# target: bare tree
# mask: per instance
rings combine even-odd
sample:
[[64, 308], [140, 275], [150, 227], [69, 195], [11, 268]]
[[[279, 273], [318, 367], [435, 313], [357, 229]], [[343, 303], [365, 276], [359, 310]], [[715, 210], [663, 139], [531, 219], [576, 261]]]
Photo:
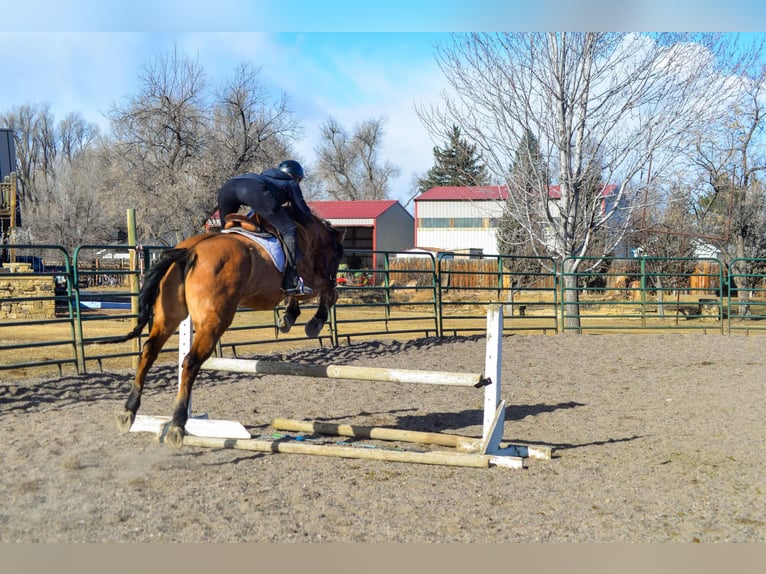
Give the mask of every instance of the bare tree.
[[2, 124], [13, 130], [16, 150], [19, 201], [22, 207], [45, 199], [55, 176], [55, 164], [58, 147], [53, 114], [50, 110], [50, 104], [25, 104], [14, 108], [0, 119]]
[[127, 167], [123, 190], [134, 204], [142, 234], [172, 244], [201, 228], [210, 206], [210, 190], [202, 187], [195, 176], [200, 171], [200, 158], [208, 145], [206, 83], [204, 72], [198, 61], [186, 57], [174, 51], [168, 55], [160, 56], [148, 63], [140, 75], [141, 88], [138, 94], [128, 99], [126, 103], [114, 106], [109, 113], [117, 152]]
[[766, 127], [763, 98], [766, 94], [766, 68], [758, 67], [749, 76], [742, 78], [739, 98], [728, 107], [727, 113], [713, 130], [701, 133], [690, 159], [702, 172], [706, 185], [705, 193], [698, 199], [699, 226], [709, 241], [718, 248], [725, 263], [731, 266], [739, 284], [738, 296], [743, 315], [750, 315], [748, 296], [754, 286], [756, 275], [766, 272], [764, 268], [752, 268], [755, 262], [746, 262], [746, 258], [763, 258], [766, 254], [766, 191], [759, 174], [766, 169], [766, 150], [762, 136]]
[[380, 151], [383, 144], [384, 122], [382, 118], [368, 120], [354, 126], [354, 133], [350, 135], [332, 116], [322, 126], [322, 142], [316, 149], [317, 154], [316, 177], [322, 181], [328, 195], [337, 200], [372, 199], [384, 199], [389, 196], [389, 180], [399, 174], [399, 170], [388, 162], [380, 163]]
[[59, 123], [58, 132], [58, 138], [60, 143], [61, 155], [64, 159], [70, 163], [80, 156], [93, 145], [100, 135], [100, 129], [97, 124], [87, 122], [79, 112], [71, 112]]
[[260, 171], [294, 155], [289, 142], [302, 137], [303, 132], [290, 107], [287, 96], [283, 93], [273, 99], [259, 79], [260, 69], [245, 61], [236, 70], [234, 75], [217, 90], [213, 109], [211, 127], [212, 150], [209, 156], [211, 163], [210, 173], [212, 185], [220, 185], [224, 179], [232, 175], [249, 171]]
[[[561, 263], [566, 284], [567, 328], [579, 329], [575, 275], [585, 254], [599, 256], [612, 250], [623, 238], [637, 199], [654, 178], [671, 169], [677, 157], [701, 130], [722, 113], [723, 105], [737, 89], [737, 82], [727, 81], [727, 74], [737, 74], [739, 61], [731, 35], [713, 34], [551, 33], [474, 34], [454, 36], [452, 43], [441, 47], [436, 55], [454, 95], [444, 94], [443, 106], [418, 109], [422, 121], [434, 135], [457, 123], [482, 149], [487, 165], [499, 177], [507, 178], [507, 169], [523, 137], [530, 133], [538, 137], [543, 169], [531, 172], [531, 181], [509, 180], [508, 214], [529, 236], [541, 251], [552, 253]], [[604, 184], [616, 184], [606, 208], [601, 193], [591, 193], [594, 172]], [[594, 253], [594, 239], [599, 229], [610, 225], [609, 239]], [[552, 195], [545, 180], [549, 175], [559, 191]], [[546, 226], [529, 225], [542, 216], [548, 221]]]
[[93, 186], [98, 174], [87, 152], [93, 148], [100, 132], [96, 125], [87, 123], [79, 113], [71, 113], [57, 125], [48, 104], [27, 104], [13, 109], [3, 120], [13, 129], [17, 153], [17, 171], [23, 226], [17, 231], [17, 241], [57, 244], [73, 247], [83, 243], [99, 241], [108, 237], [101, 222], [109, 219], [102, 203], [104, 197]]
[[117, 229], [124, 223], [124, 211], [121, 220], [115, 220], [114, 203], [109, 187], [110, 183], [101, 166], [103, 149], [96, 145], [90, 145], [71, 160], [61, 160], [56, 168], [55, 184], [48, 189], [45, 199], [29, 203], [25, 209], [24, 226], [18, 235], [24, 242], [63, 245], [71, 254], [78, 245], [115, 242]]
[[135, 208], [142, 235], [171, 245], [200, 230], [216, 207], [216, 190], [227, 177], [248, 171], [259, 171], [292, 155], [290, 141], [301, 136], [301, 127], [294, 118], [284, 95], [273, 101], [259, 80], [259, 69], [247, 63], [240, 64], [232, 77], [216, 88], [210, 90], [199, 62], [174, 52], [149, 63], [140, 77], [141, 85], [139, 92], [124, 104], [113, 108], [110, 114], [116, 145], [114, 164], [123, 164], [127, 177], [119, 184]]
[[85, 243], [114, 241], [117, 228], [124, 228], [126, 208], [136, 208], [140, 236], [145, 241], [173, 244], [200, 230], [216, 207], [216, 190], [227, 177], [246, 171], [259, 171], [293, 155], [291, 141], [302, 135], [301, 125], [294, 118], [284, 94], [272, 99], [258, 79], [259, 70], [247, 62], [239, 66], [232, 77], [215, 89], [210, 89], [200, 63], [175, 51], [150, 60], [139, 73], [140, 87], [136, 94], [114, 105], [108, 115], [111, 131], [103, 137], [96, 125], [87, 123], [79, 113], [70, 113], [56, 125], [49, 105], [25, 104], [0, 117], [1, 122], [14, 130], [17, 153], [20, 196], [27, 238], [76, 246], [78, 240]]

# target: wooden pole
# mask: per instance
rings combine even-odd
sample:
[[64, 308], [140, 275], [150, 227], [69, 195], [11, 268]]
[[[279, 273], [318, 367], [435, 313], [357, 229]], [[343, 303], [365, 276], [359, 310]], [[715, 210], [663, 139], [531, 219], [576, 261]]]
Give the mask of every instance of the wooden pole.
[[212, 357], [201, 366], [205, 369], [249, 373], [300, 376], [307, 377], [389, 382], [411, 383], [482, 387], [490, 383], [480, 374], [383, 368], [343, 365], [306, 365], [296, 363]]
[[234, 439], [203, 437], [186, 435], [183, 440], [183, 446], [191, 446], [247, 450], [260, 452], [302, 454], [360, 459], [439, 465], [479, 468], [488, 468], [495, 457], [484, 455], [440, 451], [420, 453], [416, 452], [402, 451], [334, 445], [316, 445], [299, 442], [286, 442], [278, 440], [272, 441], [253, 439]]
[[[137, 242], [136, 221], [134, 208], [127, 209], [127, 222], [128, 246], [132, 248], [129, 255], [130, 265], [130, 270], [135, 273], [139, 268], [138, 254], [135, 249]], [[133, 327], [137, 326], [138, 322], [137, 314], [138, 312], [138, 295], [137, 295], [139, 283], [138, 276], [134, 273], [129, 274], [130, 284], [130, 291], [135, 294], [131, 296], [131, 314], [134, 315], [132, 322]], [[139, 339], [135, 338], [131, 341], [133, 355], [132, 360], [132, 368], [136, 369], [138, 365]]]
[[[15, 171], [10, 173], [10, 229], [9, 240], [12, 245], [16, 242], [16, 227], [17, 223], [16, 216], [17, 194], [17, 176]], [[15, 249], [11, 248], [9, 254], [9, 262], [16, 262], [16, 254]]]
[[426, 432], [377, 427], [317, 422], [300, 421], [280, 418], [275, 418], [271, 424], [274, 429], [295, 432], [310, 432], [320, 434], [378, 440], [397, 441], [436, 445], [457, 448], [461, 448], [465, 450], [478, 450], [482, 440], [463, 436]]

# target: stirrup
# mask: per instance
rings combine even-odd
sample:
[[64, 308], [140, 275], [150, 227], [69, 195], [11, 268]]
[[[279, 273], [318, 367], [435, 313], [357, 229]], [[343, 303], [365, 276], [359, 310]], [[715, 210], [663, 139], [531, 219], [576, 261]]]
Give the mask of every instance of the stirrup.
[[313, 294], [313, 289], [305, 285], [303, 279], [298, 276], [297, 285], [283, 290], [286, 295], [309, 295]]

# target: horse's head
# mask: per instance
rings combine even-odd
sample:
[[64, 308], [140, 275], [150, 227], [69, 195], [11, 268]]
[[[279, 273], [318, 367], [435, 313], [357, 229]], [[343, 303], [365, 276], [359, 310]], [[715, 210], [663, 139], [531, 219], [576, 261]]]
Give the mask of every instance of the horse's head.
[[332, 296], [329, 305], [333, 305], [337, 299], [337, 274], [344, 251], [342, 243], [342, 238], [343, 234], [333, 227], [328, 221], [317, 218], [317, 222], [319, 226], [319, 243], [321, 255], [315, 262], [315, 268], [317, 272], [324, 275], [330, 283], [332, 288]]
[[342, 242], [342, 234], [327, 221], [313, 215], [313, 218], [303, 226], [305, 232], [305, 254], [309, 255], [310, 261], [305, 261], [310, 265], [313, 276], [310, 281], [307, 275], [303, 275], [308, 283], [327, 305], [333, 305], [337, 299], [336, 280], [338, 269], [344, 252]]
[[[314, 216], [304, 225], [299, 226], [300, 245], [304, 250], [304, 255], [298, 262], [298, 269], [314, 293], [306, 298], [318, 297], [319, 300], [315, 314], [305, 325], [305, 331], [308, 337], [317, 337], [329, 316], [330, 308], [336, 303], [338, 296], [336, 280], [338, 270], [343, 254], [342, 236], [329, 222]], [[289, 298], [285, 313], [282, 318], [280, 328], [281, 332], [287, 332], [300, 312], [298, 302], [303, 296], [293, 296]]]

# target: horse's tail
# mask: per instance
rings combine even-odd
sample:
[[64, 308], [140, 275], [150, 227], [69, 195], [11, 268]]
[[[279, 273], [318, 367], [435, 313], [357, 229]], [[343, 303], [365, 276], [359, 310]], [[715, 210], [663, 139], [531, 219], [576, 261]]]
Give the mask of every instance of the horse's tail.
[[138, 297], [138, 322], [134, 329], [125, 335], [97, 340], [98, 344], [118, 343], [127, 341], [138, 336], [153, 317], [154, 311], [154, 304], [159, 295], [161, 281], [173, 264], [177, 263], [181, 266], [184, 276], [188, 268], [187, 264], [192, 253], [192, 249], [175, 248], [164, 251], [160, 259], [149, 269], [145, 276], [143, 285]]

